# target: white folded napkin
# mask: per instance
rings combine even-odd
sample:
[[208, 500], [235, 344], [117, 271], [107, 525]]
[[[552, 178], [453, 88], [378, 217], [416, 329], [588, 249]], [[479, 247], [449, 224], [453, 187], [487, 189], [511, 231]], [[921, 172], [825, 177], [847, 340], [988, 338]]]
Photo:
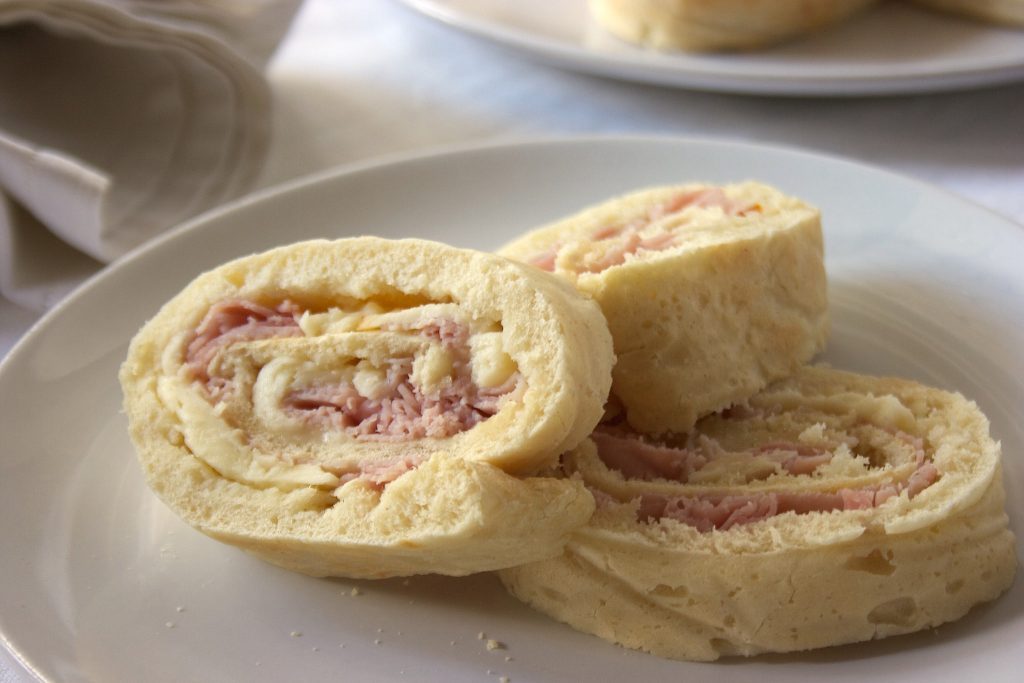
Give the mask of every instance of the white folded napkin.
[[0, 294], [24, 306], [37, 309], [49, 307], [87, 274], [180, 221], [245, 192], [254, 181], [266, 153], [270, 121], [270, 94], [261, 71], [288, 27], [301, 0], [0, 0]]

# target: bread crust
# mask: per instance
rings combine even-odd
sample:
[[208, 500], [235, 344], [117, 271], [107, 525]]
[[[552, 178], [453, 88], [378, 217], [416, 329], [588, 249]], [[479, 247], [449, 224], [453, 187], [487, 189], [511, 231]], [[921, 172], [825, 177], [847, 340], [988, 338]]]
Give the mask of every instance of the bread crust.
[[[375, 578], [429, 572], [463, 575], [558, 553], [569, 531], [585, 522], [594, 508], [591, 497], [580, 484], [531, 476], [588, 435], [601, 415], [613, 360], [610, 337], [598, 308], [558, 279], [499, 257], [419, 240], [393, 241], [369, 238], [306, 242], [239, 259], [200, 276], [163, 307], [134, 338], [120, 373], [131, 435], [150, 486], [175, 512], [204, 533], [242, 547], [271, 562], [309, 574]], [[298, 368], [285, 381], [359, 362], [387, 363], [387, 357], [431, 347], [422, 337], [376, 330], [266, 339], [225, 346], [209, 364], [231, 368], [231, 400], [213, 401], [186, 366], [190, 340], [212, 307], [226, 300], [252, 300], [271, 307], [283, 301], [297, 302], [307, 311], [373, 303], [394, 312], [437, 304], [472, 323], [498, 328], [502, 346], [523, 379], [494, 415], [458, 433], [437, 438], [356, 439], [291, 418], [272, 400], [269, 408], [261, 404], [268, 367], [282, 358]], [[354, 472], [348, 479], [339, 473], [397, 459], [410, 463], [408, 471], [379, 486]]]
[[[1005, 510], [999, 447], [988, 435], [988, 422], [975, 405], [962, 397], [902, 380], [865, 377], [821, 368], [806, 368], [794, 377], [770, 387], [751, 404], [781, 409], [764, 420], [778, 424], [812, 404], [825, 411], [853, 405], [858, 397], [894, 397], [874, 405], [886, 408], [871, 418], [892, 431], [894, 419], [922, 439], [927, 461], [938, 469], [938, 480], [912, 497], [904, 493], [870, 509], [782, 514], [745, 525], [703, 533], [673, 519], [639, 522], [635, 502], [601, 506], [590, 524], [574, 533], [561, 557], [501, 571], [501, 579], [513, 594], [548, 615], [613, 642], [666, 657], [691, 660], [714, 660], [721, 656], [796, 651], [908, 633], [957, 619], [978, 603], [994, 599], [1012, 583], [1017, 560]], [[647, 493], [696, 495], [708, 487], [665, 481], [637, 482], [618, 476], [619, 490], [609, 483], [617, 478], [597, 461], [591, 442], [573, 451], [566, 467], [588, 485], [621, 501]], [[735, 496], [776, 487], [808, 491], [856, 485], [857, 479], [802, 476], [726, 487]], [[886, 474], [882, 467], [861, 477], [866, 483]]]
[[878, 0], [589, 0], [590, 13], [600, 25], [622, 40], [661, 50], [679, 50], [695, 52], [722, 50], [743, 50], [760, 48], [820, 30], [837, 23], [873, 4]]
[[[613, 373], [612, 395], [624, 406], [630, 425], [644, 433], [686, 432], [700, 416], [722, 409], [757, 392], [771, 381], [790, 375], [823, 348], [828, 334], [827, 290], [820, 217], [816, 208], [760, 183], [749, 182], [719, 187], [700, 183], [646, 189], [615, 198], [522, 236], [499, 250], [500, 254], [528, 262], [539, 254], [558, 252], [552, 270], [599, 303], [613, 336], [617, 361]], [[629, 225], [676, 198], [706, 191], [720, 193], [727, 207], [761, 207], [744, 215], [729, 216], [713, 207], [687, 207], [654, 220], [640, 230], [643, 235], [672, 235], [676, 243], [666, 248], [627, 255], [622, 263], [594, 273], [590, 253], [601, 249], [604, 241], [591, 239], [609, 226]]]

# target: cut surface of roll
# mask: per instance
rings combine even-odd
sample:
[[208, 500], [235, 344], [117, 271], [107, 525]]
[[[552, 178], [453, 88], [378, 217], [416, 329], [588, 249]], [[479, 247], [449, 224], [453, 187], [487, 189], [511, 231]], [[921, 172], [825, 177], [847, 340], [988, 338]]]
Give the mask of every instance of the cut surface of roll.
[[613, 373], [612, 395], [623, 405], [630, 424], [643, 433], [685, 432], [702, 416], [747, 398], [774, 380], [791, 374], [824, 346], [828, 328], [826, 283], [820, 216], [816, 209], [763, 184], [748, 182], [722, 186], [694, 184], [647, 189], [616, 198], [529, 233], [502, 248], [499, 253], [559, 275], [596, 300], [605, 315], [614, 340], [617, 361]]
[[999, 23], [1012, 26], [1024, 26], [1024, 0], [911, 0], [916, 4], [932, 9], [991, 22]]
[[834, 25], [878, 0], [589, 0], [590, 12], [599, 25], [617, 37], [630, 42], [662, 50], [705, 51], [754, 49], [774, 44]]
[[557, 554], [568, 532], [585, 521], [593, 509], [592, 498], [579, 483], [530, 476], [586, 437], [601, 416], [613, 359], [609, 334], [598, 307], [557, 278], [502, 258], [424, 241], [359, 238], [301, 243], [233, 261], [198, 277], [146, 324], [133, 341], [120, 374], [132, 438], [151, 487], [178, 514], [205, 533], [246, 548], [275, 563], [310, 574], [379, 577], [426, 572], [465, 574]]
[[587, 483], [599, 504], [592, 522], [574, 533], [561, 557], [501, 571], [502, 580], [513, 594], [536, 608], [577, 628], [629, 647], [677, 659], [714, 660], [721, 656], [793, 651], [867, 640], [924, 629], [961, 617], [976, 603], [994, 599], [1011, 584], [1017, 561], [1004, 504], [999, 445], [989, 437], [987, 421], [975, 405], [960, 396], [902, 380], [868, 377], [821, 368], [805, 368], [792, 378], [775, 384], [743, 404], [701, 420], [685, 440], [673, 444], [657, 443], [615, 426], [602, 425], [592, 438], [562, 458], [565, 472]]

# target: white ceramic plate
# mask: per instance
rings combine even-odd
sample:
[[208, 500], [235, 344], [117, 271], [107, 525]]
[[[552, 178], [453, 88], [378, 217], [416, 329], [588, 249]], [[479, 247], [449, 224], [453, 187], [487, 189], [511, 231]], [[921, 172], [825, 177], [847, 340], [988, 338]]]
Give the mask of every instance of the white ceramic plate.
[[818, 96], [850, 96], [942, 91], [1001, 83], [1024, 78], [1024, 30], [1014, 30], [929, 12], [903, 3], [884, 3], [828, 31], [769, 49], [739, 54], [707, 54], [661, 53], [640, 48], [612, 38], [590, 20], [583, 0], [404, 0], [411, 7], [448, 24], [558, 66], [616, 78], [698, 89], [740, 93]]
[[[821, 205], [825, 215], [835, 334], [826, 358], [838, 366], [866, 372], [893, 373], [960, 390], [980, 402], [1004, 446], [1013, 526], [1024, 530], [1024, 431], [1018, 413], [1024, 402], [1024, 270], [1024, 230], [976, 206], [919, 183], [846, 161], [771, 148], [669, 139], [602, 139], [474, 148], [333, 172], [269, 192], [214, 213], [112, 266], [51, 313], [12, 351], [0, 369], [0, 634], [21, 660], [46, 679], [106, 681], [497, 680], [686, 680], [713, 673], [717, 681], [789, 681], [799, 675], [862, 683], [898, 671], [902, 683], [961, 679], [966, 672], [1012, 672], [1024, 668], [1024, 589], [1020, 580], [1009, 596], [933, 633], [785, 657], [766, 657], [712, 666], [669, 661], [621, 649], [549, 620], [512, 600], [490, 574], [462, 579], [430, 577], [374, 582], [313, 579], [278, 569], [188, 529], [146, 489], [127, 437], [116, 374], [130, 338], [147, 317], [200, 271], [242, 254], [297, 240], [368, 233], [436, 238], [460, 245], [490, 249], [522, 230], [623, 191], [655, 183], [760, 178]], [[507, 650], [487, 651], [480, 631], [507, 644]]]

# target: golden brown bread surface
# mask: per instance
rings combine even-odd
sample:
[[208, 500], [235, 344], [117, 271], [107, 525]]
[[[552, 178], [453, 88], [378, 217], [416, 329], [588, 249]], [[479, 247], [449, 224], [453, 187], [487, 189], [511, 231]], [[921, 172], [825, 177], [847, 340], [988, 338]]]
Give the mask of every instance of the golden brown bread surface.
[[599, 419], [610, 381], [611, 341], [599, 309], [559, 279], [499, 257], [423, 241], [359, 238], [300, 243], [234, 261], [198, 277], [146, 324], [132, 342], [120, 375], [132, 437], [150, 487], [177, 513], [202, 532], [247, 549], [271, 562], [309, 574], [380, 577], [427, 572], [464, 574], [557, 554], [568, 532], [586, 521], [594, 506], [581, 484], [531, 476], [586, 436]]
[[662, 50], [706, 51], [750, 49], [764, 47], [836, 24], [878, 0], [588, 0], [591, 14], [599, 25], [623, 40]]
[[748, 182], [722, 186], [691, 184], [641, 190], [602, 203], [527, 234], [502, 248], [498, 253], [553, 271], [596, 300], [608, 321], [617, 354], [612, 390], [634, 428], [645, 433], [684, 432], [700, 417], [750, 396], [773, 380], [787, 376], [823, 348], [828, 330], [827, 298], [820, 216], [816, 208], [760, 183]]
[[[721, 656], [802, 650], [908, 633], [959, 618], [977, 603], [994, 599], [1011, 584], [1016, 567], [1015, 543], [1005, 511], [999, 447], [988, 435], [988, 422], [975, 405], [960, 396], [901, 380], [867, 377], [821, 368], [805, 368], [793, 377], [776, 384], [733, 413], [705, 418], [683, 450], [697, 466], [671, 480], [657, 476], [629, 477], [605, 462], [615, 460], [588, 441], [566, 456], [565, 469], [594, 489], [601, 504], [590, 524], [574, 533], [562, 556], [501, 571], [502, 580], [514, 595], [556, 619], [614, 642], [675, 659], [714, 660]], [[664, 468], [663, 455], [646, 459]], [[817, 464], [810, 470], [793, 465], [800, 462]]]

